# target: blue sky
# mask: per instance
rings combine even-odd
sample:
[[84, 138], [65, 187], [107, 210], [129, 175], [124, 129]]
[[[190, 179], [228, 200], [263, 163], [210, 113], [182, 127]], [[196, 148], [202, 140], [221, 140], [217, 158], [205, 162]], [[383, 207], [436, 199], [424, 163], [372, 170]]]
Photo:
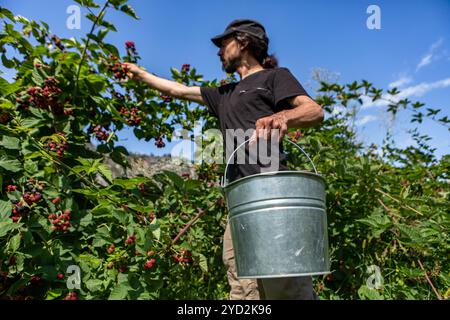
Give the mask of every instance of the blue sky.
[[[109, 34], [105, 40], [123, 49], [123, 43], [128, 40], [134, 41], [142, 58], [141, 64], [148, 70], [162, 77], [170, 78], [170, 67], [180, 68], [182, 64], [189, 63], [209, 80], [222, 78], [226, 76], [222, 70], [216, 48], [209, 39], [213, 36], [222, 32], [228, 23], [237, 18], [250, 18], [258, 20], [264, 25], [270, 39], [269, 51], [277, 55], [281, 66], [288, 67], [314, 97], [310, 72], [315, 68], [322, 68], [339, 74], [338, 81], [342, 83], [365, 79], [380, 88], [388, 88], [396, 82], [409, 99], [422, 101], [429, 107], [443, 109], [443, 115], [450, 115], [450, 0], [368, 1], [356, 0], [320, 1], [283, 0], [279, 1], [257, 0], [195, 1], [131, 0], [131, 4], [141, 19], [136, 21], [124, 14], [109, 12], [105, 18], [116, 25], [118, 32]], [[70, 30], [66, 28], [66, 8], [75, 2], [68, 0], [0, 0], [0, 4], [20, 15], [49, 23], [52, 32], [62, 37], [80, 37], [90, 30], [90, 21], [82, 19], [81, 30]], [[357, 116], [358, 137], [366, 143], [374, 142], [380, 144], [384, 136], [387, 116], [385, 106], [366, 104]], [[450, 153], [449, 130], [431, 121], [424, 121], [421, 132], [432, 136], [431, 145], [436, 148], [438, 157]], [[140, 141], [133, 137], [130, 130], [119, 133], [120, 142], [133, 152], [160, 154], [169, 153], [171, 144], [166, 144], [166, 148], [158, 149], [150, 142]], [[405, 146], [412, 142], [405, 131], [412, 126], [407, 123], [407, 112], [401, 112], [391, 127], [398, 145]], [[366, 12], [369, 5], [378, 5], [381, 10], [381, 30], [371, 30], [366, 27], [366, 19], [371, 15]]]

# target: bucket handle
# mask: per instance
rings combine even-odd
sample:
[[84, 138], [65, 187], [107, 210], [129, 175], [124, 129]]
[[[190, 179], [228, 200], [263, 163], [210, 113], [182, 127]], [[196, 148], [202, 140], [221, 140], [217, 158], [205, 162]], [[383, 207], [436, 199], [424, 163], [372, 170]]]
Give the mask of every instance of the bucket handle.
[[[233, 152], [229, 158], [226, 165], [225, 169], [224, 174], [221, 178], [221, 186], [223, 189], [226, 185], [225, 184], [227, 180], [226, 177], [227, 172], [229, 164], [229, 163], [231, 159], [239, 148], [247, 142], [251, 140], [251, 137], [240, 144]], [[310, 161], [315, 173], [318, 174], [318, 173], [315, 166], [313, 162], [307, 153], [297, 144], [291, 140], [290, 139], [286, 139], [286, 135], [285, 138], [288, 142], [289, 142], [293, 144], [300, 149], [300, 150], [307, 158]], [[279, 171], [274, 171], [277, 172]]]

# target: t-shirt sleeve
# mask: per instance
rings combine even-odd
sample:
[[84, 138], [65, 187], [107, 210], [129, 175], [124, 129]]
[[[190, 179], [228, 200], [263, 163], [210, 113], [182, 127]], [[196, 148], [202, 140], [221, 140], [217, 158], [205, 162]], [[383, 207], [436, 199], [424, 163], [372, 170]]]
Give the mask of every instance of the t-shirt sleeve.
[[216, 87], [200, 87], [201, 95], [206, 104], [208, 108], [209, 113], [213, 116], [218, 117], [218, 110], [220, 102], [220, 96], [219, 89]]
[[283, 109], [288, 108], [293, 108], [287, 102], [282, 106], [285, 99], [296, 96], [300, 95], [304, 95], [309, 96], [307, 92], [296, 78], [292, 74], [287, 68], [278, 68], [275, 73], [274, 78], [273, 87], [274, 99], [275, 107], [278, 109], [283, 107]]

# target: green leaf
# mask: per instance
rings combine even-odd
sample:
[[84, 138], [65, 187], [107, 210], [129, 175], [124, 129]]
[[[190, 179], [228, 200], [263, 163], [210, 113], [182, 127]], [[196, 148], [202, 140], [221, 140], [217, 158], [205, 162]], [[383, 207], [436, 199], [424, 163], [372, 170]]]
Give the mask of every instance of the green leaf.
[[52, 300], [56, 299], [62, 295], [62, 289], [53, 289], [48, 291], [45, 297], [45, 300]]
[[126, 298], [128, 294], [128, 292], [130, 288], [128, 284], [126, 283], [123, 283], [119, 284], [112, 290], [108, 299], [109, 300], [122, 300]]
[[19, 248], [21, 241], [21, 235], [22, 234], [18, 233], [10, 239], [9, 244], [9, 248], [12, 252], [16, 252]]
[[85, 79], [88, 83], [88, 85], [94, 92], [98, 93], [102, 92], [102, 91], [105, 86], [106, 79], [103, 77], [99, 75], [93, 74], [88, 75]]
[[41, 86], [43, 82], [43, 78], [41, 76], [36, 70], [32, 70], [32, 79], [35, 84]]
[[0, 220], [3, 220], [7, 218], [11, 215], [11, 209], [12, 211], [11, 203], [8, 201], [6, 201], [0, 200]]
[[162, 170], [163, 173], [174, 183], [176, 187], [180, 189], [184, 189], [184, 181], [179, 175], [174, 172], [166, 170]]
[[382, 300], [384, 299], [382, 295], [375, 289], [368, 288], [365, 284], [358, 289], [358, 294], [361, 299], [366, 300], [366, 299], [371, 300]]
[[20, 228], [22, 225], [22, 223], [15, 223], [11, 221], [0, 221], [0, 237], [2, 237], [6, 235], [9, 232], [16, 229]]
[[8, 68], [10, 69], [15, 67], [15, 65], [14, 61], [7, 58], [5, 54], [2, 54], [1, 59], [4, 67]]
[[117, 178], [113, 180], [113, 184], [116, 185], [120, 186], [125, 189], [127, 189], [127, 190], [136, 188], [139, 183], [144, 183], [151, 182], [151, 180], [149, 178], [145, 177], [134, 177], [136, 178], [126, 179]]
[[12, 12], [5, 8], [4, 7], [0, 7], [0, 16], [4, 16], [6, 17], [13, 22], [14, 22], [14, 16]]
[[73, 0], [76, 2], [85, 7], [98, 8], [99, 8], [99, 5], [97, 4], [92, 0]]
[[18, 160], [13, 159], [9, 159], [5, 157], [1, 157], [3, 158], [0, 158], [0, 167], [8, 171], [14, 172], [18, 172], [22, 170], [22, 166], [20, 161]]
[[139, 18], [136, 14], [133, 8], [129, 5], [124, 5], [119, 9], [123, 12], [127, 14], [135, 19], [139, 19]]
[[161, 232], [159, 222], [158, 224], [157, 219], [154, 219], [151, 223], [149, 227], [152, 232], [154, 237], [158, 240], [160, 239]]
[[98, 171], [108, 179], [108, 182], [111, 182], [113, 180], [112, 176], [112, 172], [110, 168], [106, 165], [102, 164], [98, 166]]
[[7, 149], [11, 149], [16, 150], [20, 149], [20, 141], [18, 138], [7, 136], [3, 136], [3, 138], [1, 142], [0, 141], [0, 145]]
[[208, 272], [208, 268], [207, 259], [203, 254], [198, 254], [199, 258], [199, 265], [202, 271], [206, 273]]
[[88, 279], [90, 280], [86, 281], [86, 287], [87, 287], [89, 291], [94, 292], [98, 291], [102, 286], [103, 282], [102, 280], [96, 279]]

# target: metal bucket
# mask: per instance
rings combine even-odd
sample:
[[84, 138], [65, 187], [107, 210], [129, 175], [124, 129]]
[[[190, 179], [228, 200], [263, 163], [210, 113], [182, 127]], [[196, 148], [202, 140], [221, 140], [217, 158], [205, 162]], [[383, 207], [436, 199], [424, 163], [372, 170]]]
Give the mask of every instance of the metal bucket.
[[228, 210], [228, 216], [232, 237], [238, 278], [271, 278], [318, 275], [330, 273], [325, 196], [325, 182], [323, 177], [319, 175], [312, 161], [303, 149], [291, 140], [287, 140], [299, 148], [312, 164], [315, 173], [303, 171], [279, 171], [256, 174], [242, 178], [227, 184], [226, 176], [229, 163], [234, 154], [248, 139], [235, 149], [227, 162], [221, 185], [224, 192]]

